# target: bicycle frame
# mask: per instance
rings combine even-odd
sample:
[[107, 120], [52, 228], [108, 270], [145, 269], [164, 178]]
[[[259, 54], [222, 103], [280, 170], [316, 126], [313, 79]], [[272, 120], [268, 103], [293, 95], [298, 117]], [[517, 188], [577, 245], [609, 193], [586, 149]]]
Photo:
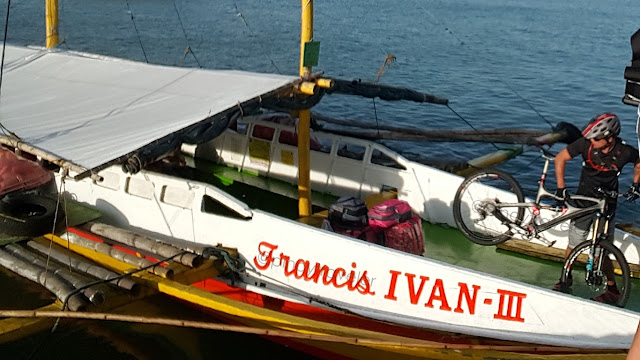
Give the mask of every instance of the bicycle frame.
[[[454, 220], [461, 231], [470, 241], [483, 246], [499, 245], [510, 239], [537, 240], [551, 247], [556, 243], [541, 234], [568, 220], [583, 218], [591, 223], [588, 236], [578, 244], [567, 247], [565, 259], [560, 281], [554, 288], [567, 293], [571, 288], [579, 295], [623, 307], [629, 299], [631, 285], [629, 266], [621, 250], [614, 245], [610, 238], [612, 230], [612, 214], [608, 214], [608, 205], [619, 197], [618, 191], [611, 191], [600, 188], [595, 191], [592, 196], [578, 195], [566, 195], [565, 199], [547, 190], [545, 184], [551, 162], [556, 157], [542, 149], [545, 159], [535, 198], [527, 197], [517, 180], [507, 172], [497, 169], [481, 170], [467, 178], [458, 187], [453, 204]], [[617, 284], [619, 291], [618, 295], [608, 287]], [[574, 277], [579, 280], [574, 282]]]
[[[596, 220], [593, 224], [599, 226], [600, 221], [606, 209], [606, 199], [602, 199], [580, 195], [567, 195], [566, 199], [558, 198], [555, 194], [548, 191], [544, 186], [550, 163], [554, 158], [551, 154], [543, 150], [543, 155], [545, 159], [545, 163], [540, 178], [536, 198], [534, 202], [517, 203], [497, 203], [491, 204], [496, 207], [493, 215], [520, 233], [529, 237], [537, 237], [538, 234], [552, 228], [565, 221], [590, 214], [596, 214]], [[540, 204], [543, 198], [551, 198], [560, 201], [564, 200], [565, 206], [561, 211], [561, 215], [545, 222], [540, 216], [540, 209], [556, 209], [553, 207]], [[515, 223], [500, 212], [499, 208], [526, 208], [531, 209], [531, 217], [526, 221], [521, 224]], [[583, 208], [575, 207], [569, 203], [573, 200], [581, 200], [593, 203], [593, 205]], [[606, 218], [607, 223], [605, 227], [608, 227], [608, 218]]]

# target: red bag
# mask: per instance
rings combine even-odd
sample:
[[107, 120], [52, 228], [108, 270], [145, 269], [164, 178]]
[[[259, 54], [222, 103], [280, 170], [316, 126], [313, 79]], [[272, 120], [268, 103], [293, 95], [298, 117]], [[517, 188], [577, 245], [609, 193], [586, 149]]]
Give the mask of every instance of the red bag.
[[418, 215], [413, 215], [409, 220], [395, 225], [389, 228], [383, 230], [384, 234], [384, 246], [395, 249], [418, 255], [422, 255], [424, 251], [424, 241], [421, 220]]
[[406, 201], [395, 199], [391, 199], [383, 202], [372, 207], [368, 212], [369, 225], [376, 230], [379, 230], [389, 228], [395, 225], [409, 220], [413, 215], [412, 209]]
[[377, 233], [372, 228], [368, 226], [364, 227], [343, 227], [335, 225], [332, 226], [330, 221], [328, 219], [324, 219], [323, 223], [321, 228], [327, 230], [343, 235], [373, 243], [379, 243]]

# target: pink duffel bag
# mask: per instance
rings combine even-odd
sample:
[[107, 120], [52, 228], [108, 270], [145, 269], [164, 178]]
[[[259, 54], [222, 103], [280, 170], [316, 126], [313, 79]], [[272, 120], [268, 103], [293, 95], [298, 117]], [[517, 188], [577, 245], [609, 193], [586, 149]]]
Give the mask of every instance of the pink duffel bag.
[[374, 206], [368, 211], [368, 216], [369, 226], [377, 230], [380, 230], [388, 228], [400, 223], [405, 222], [413, 216], [412, 209], [406, 201], [395, 199], [390, 199]]

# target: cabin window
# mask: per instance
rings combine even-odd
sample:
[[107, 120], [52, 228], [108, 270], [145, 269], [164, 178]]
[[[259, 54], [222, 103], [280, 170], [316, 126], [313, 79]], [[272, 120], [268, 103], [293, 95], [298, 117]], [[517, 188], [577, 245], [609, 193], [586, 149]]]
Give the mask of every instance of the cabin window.
[[406, 170], [406, 167], [400, 164], [393, 158], [377, 149], [374, 149], [371, 156], [371, 163], [382, 166], [387, 167], [398, 169]]
[[127, 180], [126, 193], [143, 198], [148, 199], [153, 199], [154, 187], [152, 183], [148, 181], [134, 178], [128, 178]]
[[119, 190], [120, 186], [120, 177], [118, 174], [110, 172], [104, 172], [106, 173], [101, 173], [100, 176], [102, 176], [103, 180], [101, 181], [95, 181], [94, 179], [94, 184], [95, 184], [101, 187], [107, 188], [113, 190]]
[[161, 196], [161, 201], [167, 204], [183, 208], [190, 208], [195, 195], [191, 190], [168, 186], [163, 186]]
[[344, 142], [341, 142], [338, 147], [337, 156], [344, 157], [356, 160], [363, 160], [365, 151], [365, 147], [360, 145], [352, 144]]
[[271, 127], [260, 125], [255, 125], [253, 129], [252, 136], [255, 138], [270, 141], [272, 140], [275, 132], [275, 129]]
[[227, 207], [221, 203], [210, 196], [204, 194], [202, 201], [202, 206], [201, 208], [202, 212], [236, 219], [246, 220], [246, 218], [240, 214]]
[[332, 143], [333, 145], [333, 140], [327, 138], [315, 136], [311, 138], [310, 147], [311, 150], [329, 154], [331, 151]]
[[296, 133], [289, 131], [285, 130], [281, 130], [278, 139], [279, 143], [288, 145], [295, 146], [297, 147], [298, 143], [298, 136]]

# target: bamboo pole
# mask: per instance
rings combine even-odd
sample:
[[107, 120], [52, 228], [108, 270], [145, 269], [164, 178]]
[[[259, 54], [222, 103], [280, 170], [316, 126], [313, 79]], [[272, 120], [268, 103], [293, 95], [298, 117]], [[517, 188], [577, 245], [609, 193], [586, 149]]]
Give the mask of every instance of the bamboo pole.
[[[66, 232], [63, 237], [68, 238], [69, 242], [95, 251], [112, 257], [123, 262], [140, 268], [147, 267], [153, 264], [151, 261], [128, 254], [103, 243], [99, 243], [83, 238], [83, 237], [72, 232]], [[147, 271], [156, 275], [166, 278], [173, 278], [173, 270], [158, 265], [147, 269]]]
[[45, 12], [46, 40], [46, 48], [51, 49], [59, 44], [58, 25], [58, 0], [46, 0], [45, 8]]
[[28, 241], [27, 246], [37, 251], [46, 256], [49, 256], [55, 260], [73, 269], [90, 275], [100, 279], [106, 280], [113, 279], [110, 283], [121, 288], [128, 290], [135, 294], [139, 292], [140, 286], [134, 281], [128, 278], [118, 278], [119, 274], [101, 267], [93, 265], [83, 261], [74, 258], [56, 250], [43, 245], [34, 241]]
[[363, 130], [335, 129], [337, 130], [325, 129], [321, 131], [337, 134], [374, 140], [379, 139], [421, 141], [457, 142], [459, 141], [521, 144], [526, 145], [539, 145], [548, 144], [562, 140], [567, 132], [552, 132], [536, 130], [508, 129], [474, 130], [427, 130], [412, 128], [383, 125], [378, 125], [376, 129], [372, 129], [372, 124], [366, 122], [331, 118], [325, 115], [313, 114], [315, 120], [343, 126], [363, 128]]
[[122, 229], [102, 223], [89, 222], [83, 225], [82, 228], [93, 233], [143, 251], [149, 252], [164, 258], [173, 257], [173, 260], [179, 262], [184, 265], [190, 267], [196, 267], [202, 264], [202, 257], [192, 253], [186, 253], [182, 250], [170, 245], [164, 244], [156, 240]]
[[[311, 215], [311, 195], [310, 172], [310, 109], [303, 109], [298, 112], [298, 171], [299, 217], [305, 217]], [[300, 58], [300, 75], [303, 80], [311, 75], [312, 68], [304, 65], [305, 47], [313, 38], [313, 0], [302, 0], [301, 5], [302, 9], [301, 14], [301, 35]]]
[[81, 173], [89, 171], [87, 169], [77, 165], [65, 160], [61, 159], [42, 150], [25, 143], [21, 141], [21, 140], [11, 136], [0, 135], [0, 143], [31, 154], [38, 157], [50, 162], [62, 168], [68, 169], [77, 173]]
[[[13, 255], [40, 268], [45, 269], [58, 276], [67, 282], [76, 289], [82, 288], [88, 285], [86, 281], [82, 279], [65, 269], [51, 262], [46, 263], [21, 246], [14, 244], [6, 244], [5, 249]], [[104, 293], [96, 285], [85, 288], [81, 292], [95, 305], [100, 305], [104, 303], [105, 297]]]
[[363, 346], [408, 347], [428, 349], [471, 350], [488, 350], [510, 352], [523, 352], [557, 354], [606, 354], [611, 353], [624, 354], [627, 350], [617, 349], [587, 349], [542, 345], [500, 345], [462, 344], [413, 339], [407, 339], [407, 341], [397, 341], [325, 334], [301, 333], [288, 330], [268, 329], [254, 327], [222, 324], [203, 321], [193, 321], [167, 318], [105, 313], [74, 312], [31, 310], [0, 310], [0, 317], [26, 318], [41, 317], [129, 322], [145, 324], [151, 324], [202, 329], [225, 331], [289, 338], [341, 343]]
[[532, 145], [536, 146], [545, 144], [537, 140], [543, 132], [536, 131], [518, 130], [513, 131], [505, 130], [491, 130], [478, 132], [463, 130], [435, 130], [431, 131], [417, 130], [413, 133], [384, 130], [354, 130], [332, 129], [324, 129], [321, 131], [338, 135], [370, 140], [378, 140], [382, 139], [389, 140], [414, 141], [455, 142], [479, 142], [494, 143], [513, 144]]
[[8, 252], [0, 248], [0, 265], [27, 279], [42, 285], [54, 294], [60, 300], [64, 302], [66, 299], [68, 309], [72, 311], [84, 311], [88, 307], [89, 303], [84, 295], [80, 293], [75, 293], [75, 289], [63, 280], [46, 270], [30, 264], [8, 253]]

